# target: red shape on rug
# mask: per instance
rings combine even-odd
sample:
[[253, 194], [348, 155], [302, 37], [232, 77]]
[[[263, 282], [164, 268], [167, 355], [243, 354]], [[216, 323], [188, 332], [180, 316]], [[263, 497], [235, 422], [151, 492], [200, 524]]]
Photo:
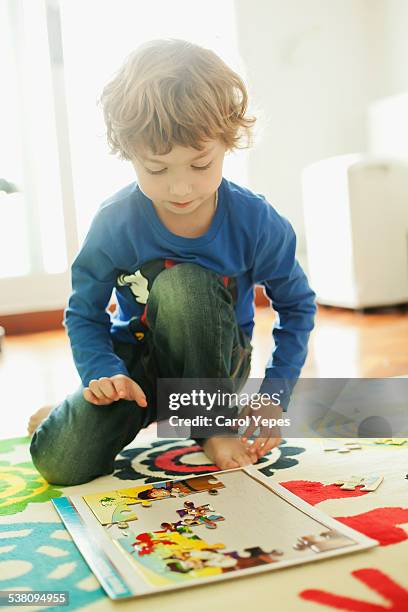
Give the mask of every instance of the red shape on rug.
[[388, 576], [381, 571], [373, 568], [367, 568], [358, 570], [352, 572], [352, 575], [363, 583], [371, 590], [378, 593], [388, 602], [387, 605], [381, 605], [339, 595], [316, 589], [309, 589], [301, 592], [300, 597], [308, 601], [315, 602], [322, 605], [351, 612], [406, 612], [408, 609], [408, 590], [398, 584]]
[[[397, 525], [408, 523], [408, 510], [400, 507], [387, 507], [374, 509], [370, 511], [352, 516], [334, 517], [339, 521], [361, 533], [378, 541], [381, 546], [385, 546], [403, 541], [408, 539], [408, 533]], [[350, 497], [356, 497], [368, 494], [368, 492], [364, 492], [357, 488], [353, 491], [342, 490], [338, 485], [325, 485], [319, 482], [307, 481], [300, 481], [290, 481], [280, 484], [287, 489], [312, 505], [315, 505], [325, 500], [332, 499]]]
[[369, 492], [364, 492], [357, 488], [353, 491], [342, 490], [340, 486], [332, 484], [326, 485], [320, 482], [315, 481], [297, 480], [292, 481], [282, 482], [278, 483], [285, 488], [310, 504], [315, 505], [326, 500], [332, 499], [363, 496]]
[[178, 472], [191, 474], [191, 468], [194, 467], [194, 473], [219, 471], [218, 467], [210, 464], [202, 465], [186, 465], [176, 462], [177, 458], [182, 455], [186, 455], [197, 452], [202, 451], [201, 446], [195, 444], [194, 446], [178, 448], [166, 451], [158, 455], [155, 459], [155, 465], [164, 470], [170, 470]]
[[396, 525], [408, 523], [408, 510], [400, 507], [386, 507], [384, 508], [379, 508], [363, 513], [352, 516], [342, 517], [334, 517], [340, 522], [371, 538], [378, 540], [381, 546], [385, 546], [401, 542], [408, 539], [408, 533], [403, 529]]

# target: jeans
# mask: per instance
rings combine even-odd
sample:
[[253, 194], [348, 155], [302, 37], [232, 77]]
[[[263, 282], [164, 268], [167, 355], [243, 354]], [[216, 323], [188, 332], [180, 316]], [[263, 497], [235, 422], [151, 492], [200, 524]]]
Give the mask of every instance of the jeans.
[[140, 430], [156, 420], [156, 387], [158, 378], [218, 378], [247, 380], [250, 371], [252, 346], [249, 338], [238, 325], [235, 316], [233, 295], [221, 276], [195, 264], [183, 263], [164, 270], [155, 278], [148, 297], [146, 318], [147, 324], [144, 340], [137, 344], [114, 341], [114, 351], [125, 363], [131, 378], [139, 384], [145, 393], [148, 408], [141, 408], [135, 402], [122, 399], [107, 405], [97, 406], [84, 399], [82, 386], [55, 408], [36, 430], [32, 439], [30, 450], [34, 465], [49, 483], [68, 486], [85, 483], [97, 477], [113, 473], [115, 456], [133, 440]]

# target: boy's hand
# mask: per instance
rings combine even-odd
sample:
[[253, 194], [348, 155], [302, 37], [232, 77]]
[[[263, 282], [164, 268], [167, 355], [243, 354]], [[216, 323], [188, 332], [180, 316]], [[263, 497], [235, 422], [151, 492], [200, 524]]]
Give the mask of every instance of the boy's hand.
[[89, 386], [83, 389], [83, 395], [86, 400], [96, 405], [107, 405], [119, 400], [124, 399], [131, 401], [135, 401], [140, 407], [147, 407], [147, 402], [146, 397], [140, 386], [131, 378], [122, 374], [118, 374], [111, 377], [103, 377], [99, 379], [94, 379], [89, 382]]
[[[256, 423], [252, 420], [250, 425], [240, 438], [246, 445], [250, 453], [259, 459], [271, 450], [279, 445], [282, 439], [280, 427], [277, 424], [271, 427], [259, 425], [259, 435], [252, 443], [248, 440], [257, 428]], [[262, 405], [258, 410], [249, 405], [247, 406], [242, 415], [256, 416], [261, 417], [261, 419], [278, 419], [282, 418], [282, 408], [272, 403], [266, 405]]]

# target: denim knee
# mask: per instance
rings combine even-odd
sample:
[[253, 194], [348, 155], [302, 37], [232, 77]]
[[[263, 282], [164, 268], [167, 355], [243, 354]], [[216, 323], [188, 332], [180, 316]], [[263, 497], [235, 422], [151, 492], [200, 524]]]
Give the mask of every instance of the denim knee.
[[47, 452], [47, 449], [43, 448], [43, 445], [39, 444], [36, 439], [37, 434], [35, 433], [30, 445], [30, 453], [34, 466], [44, 479], [51, 485], [69, 486], [82, 483], [77, 481], [77, 475], [76, 470], [69, 469], [67, 470], [63, 463], [56, 464], [53, 457], [53, 453]]
[[216, 303], [220, 300], [229, 306], [232, 301], [231, 296], [224, 286], [220, 275], [199, 265], [190, 263], [182, 263], [162, 271], [156, 278], [150, 292], [148, 302], [148, 315], [155, 311], [155, 307], [160, 303], [160, 311], [166, 310], [166, 317], [186, 317], [190, 311], [194, 311], [195, 316], [203, 312], [207, 315], [216, 307]]
[[[42, 476], [49, 484], [63, 486], [72, 486], [86, 483], [101, 475], [90, 470], [87, 466], [81, 465], [77, 462], [70, 461], [69, 457], [65, 457], [55, 452], [55, 447], [48, 444], [45, 436], [41, 438], [35, 431], [30, 446], [30, 452], [34, 466]], [[111, 473], [113, 470], [113, 464], [112, 469], [105, 473]]]
[[[42, 476], [51, 484], [70, 486], [87, 482], [102, 474], [109, 473], [106, 458], [102, 456], [101, 448], [94, 452], [93, 447], [98, 420], [91, 413], [96, 407], [89, 404], [82, 396], [82, 392], [78, 391], [67, 397], [60, 405], [56, 407], [37, 429], [34, 434], [30, 446], [30, 451], [33, 463]], [[109, 466], [113, 472], [113, 460]]]

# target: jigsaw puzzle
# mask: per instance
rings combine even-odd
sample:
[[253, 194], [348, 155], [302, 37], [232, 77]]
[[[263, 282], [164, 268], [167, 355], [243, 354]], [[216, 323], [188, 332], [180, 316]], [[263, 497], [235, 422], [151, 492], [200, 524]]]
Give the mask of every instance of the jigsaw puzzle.
[[150, 507], [153, 501], [162, 500], [171, 497], [184, 497], [192, 494], [206, 492], [214, 495], [224, 486], [217, 478], [211, 475], [207, 475], [186, 479], [156, 483], [130, 488], [86, 495], [84, 499], [98, 520], [103, 525], [138, 520], [133, 507], [139, 505], [145, 507]]
[[[327, 516], [258, 472], [257, 468], [248, 467], [207, 475], [67, 498], [54, 499], [53, 503], [83, 555], [108, 595], [113, 599], [136, 596], [239, 576], [244, 573], [261, 572], [364, 549], [377, 545], [374, 541]], [[367, 480], [366, 486], [376, 484]], [[133, 510], [139, 507], [138, 516]]]

